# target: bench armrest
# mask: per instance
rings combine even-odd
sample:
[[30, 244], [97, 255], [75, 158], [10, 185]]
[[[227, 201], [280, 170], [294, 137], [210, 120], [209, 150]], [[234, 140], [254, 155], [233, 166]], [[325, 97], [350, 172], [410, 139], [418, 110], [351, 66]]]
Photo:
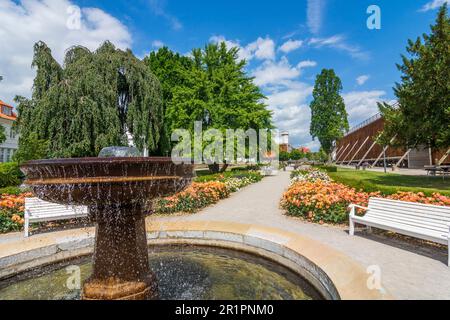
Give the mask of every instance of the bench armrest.
[[359, 208], [365, 210], [369, 210], [367, 209], [369, 208], [358, 205], [354, 204], [350, 204], [348, 208], [352, 209], [355, 208]]

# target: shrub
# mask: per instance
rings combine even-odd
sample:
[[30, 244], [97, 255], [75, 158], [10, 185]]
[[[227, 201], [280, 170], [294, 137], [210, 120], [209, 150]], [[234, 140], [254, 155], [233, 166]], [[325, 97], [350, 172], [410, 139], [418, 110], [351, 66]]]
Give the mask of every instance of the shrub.
[[2, 195], [0, 199], [0, 233], [3, 233], [13, 231], [18, 231], [22, 229], [24, 222], [24, 207], [25, 197], [29, 197], [33, 195], [29, 193], [24, 193], [17, 196], [15, 195]]
[[257, 164], [253, 165], [248, 165], [244, 167], [236, 167], [231, 169], [231, 172], [242, 171], [258, 171], [265, 165], [261, 164]]
[[314, 182], [318, 180], [329, 182], [331, 181], [330, 177], [325, 172], [313, 169], [311, 170], [305, 170], [293, 171], [291, 174], [291, 184], [303, 181]]
[[313, 166], [316, 168], [323, 171], [328, 172], [337, 172], [337, 168], [338, 167], [334, 166], [318, 165], [317, 166]]
[[299, 216], [303, 217], [311, 221], [322, 223], [326, 222], [333, 223], [342, 223], [348, 221], [348, 206], [352, 203], [363, 206], [367, 206], [370, 197], [383, 197], [395, 200], [421, 203], [444, 206], [450, 206], [450, 198], [438, 193], [428, 196], [421, 192], [416, 193], [412, 192], [399, 192], [387, 196], [383, 196], [380, 191], [371, 192], [359, 191], [356, 189], [340, 183], [332, 182], [326, 173], [314, 170], [310, 171], [300, 171], [293, 174], [291, 186], [283, 196], [281, 206], [286, 210], [288, 215]]
[[347, 208], [350, 203], [358, 204], [363, 206], [367, 205], [369, 197], [374, 196], [379, 196], [378, 192], [371, 194], [363, 192], [357, 192], [355, 189], [349, 188], [344, 185], [336, 183], [323, 181], [319, 179], [313, 182], [307, 181], [303, 181], [294, 183], [283, 196], [281, 204], [284, 209], [286, 209], [289, 215], [297, 216], [301, 216], [311, 221], [322, 223], [326, 222], [335, 223], [341, 223], [347, 221], [348, 217], [348, 213]]
[[195, 182], [185, 190], [172, 196], [157, 200], [155, 207], [155, 211], [158, 213], [192, 212], [194, 212], [209, 205], [213, 204], [224, 198], [228, 197], [229, 193], [225, 183], [216, 181], [210, 182]]
[[10, 186], [8, 187], [0, 188], [0, 195], [19, 195], [22, 193], [27, 192], [27, 189], [24, 189], [20, 187], [14, 186]]
[[0, 188], [2, 188], [10, 186], [16, 186], [21, 184], [21, 181], [23, 177], [23, 175], [19, 168], [18, 164], [14, 162], [10, 162], [8, 163], [0, 163]]
[[209, 175], [198, 177], [194, 180], [197, 182], [201, 182], [218, 181], [224, 182], [228, 179], [233, 178], [248, 178], [252, 180], [253, 182], [257, 182], [261, 180], [262, 178], [261, 174], [259, 172], [251, 171], [228, 171], [230, 172], [226, 172], [217, 174]]
[[235, 192], [244, 187], [253, 183], [260, 181], [262, 177], [260, 173], [247, 171], [246, 172], [236, 171], [197, 177], [195, 182], [184, 191], [176, 194], [172, 196], [157, 200], [154, 205], [156, 213], [168, 214], [178, 212], [195, 212], [201, 209], [217, 202], [221, 199], [228, 197], [230, 193]]

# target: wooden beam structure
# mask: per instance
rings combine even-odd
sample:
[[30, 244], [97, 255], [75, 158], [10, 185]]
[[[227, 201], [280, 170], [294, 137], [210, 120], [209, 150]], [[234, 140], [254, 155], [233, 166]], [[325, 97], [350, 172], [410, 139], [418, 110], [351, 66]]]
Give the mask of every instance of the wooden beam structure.
[[[371, 168], [372, 168], [376, 165], [383, 155], [387, 150], [389, 147], [390, 146], [385, 146], [383, 149], [383, 150], [380, 154], [376, 160], [370, 167]], [[396, 138], [397, 135], [396, 135], [390, 140], [390, 144], [392, 144]]]
[[367, 137], [361, 145], [353, 156], [351, 160], [346, 164], [350, 165], [352, 163], [355, 158], [359, 153], [364, 145], [365, 145], [368, 140], [369, 140], [370, 136], [367, 136]]
[[363, 157], [359, 162], [357, 165], [357, 167], [361, 166], [361, 165], [368, 155], [373, 148], [377, 143], [378, 142], [374, 141], [368, 150]]
[[440, 166], [445, 160], [449, 155], [450, 157], [450, 150], [449, 148], [442, 158], [438, 161], [437, 165]]
[[341, 156], [342, 158], [342, 156], [347, 149], [350, 145], [351, 144], [347, 144], [347, 145], [342, 152], [341, 155], [338, 156], [337, 154], [336, 159], [336, 164], [339, 160]]
[[398, 168], [398, 167], [401, 163], [412, 150], [413, 149], [408, 149], [407, 151], [394, 166], [394, 168]]
[[357, 140], [350, 150], [346, 155], [341, 162], [341, 164], [343, 164], [347, 158], [352, 152], [354, 149], [358, 144], [359, 140]]

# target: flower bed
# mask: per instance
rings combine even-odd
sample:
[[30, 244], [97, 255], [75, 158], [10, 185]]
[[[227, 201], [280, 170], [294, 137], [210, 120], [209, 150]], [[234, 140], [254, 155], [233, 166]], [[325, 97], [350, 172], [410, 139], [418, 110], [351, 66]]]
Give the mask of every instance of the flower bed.
[[192, 185], [185, 190], [172, 196], [156, 200], [154, 206], [156, 213], [169, 214], [179, 212], [186, 212], [193, 213], [212, 204], [216, 203], [220, 200], [228, 197], [230, 193], [238, 191], [242, 188], [253, 183], [260, 181], [262, 177], [259, 173], [251, 172], [247, 172], [231, 173], [227, 172], [226, 174], [220, 174], [202, 177], [198, 178]]
[[24, 206], [25, 198], [32, 195], [29, 193], [23, 193], [19, 195], [7, 195], [5, 194], [0, 197], [0, 233], [4, 233], [12, 231], [17, 231], [21, 230], [24, 223]]
[[320, 174], [311, 170], [310, 172], [297, 173], [293, 175], [291, 186], [283, 196], [281, 206], [286, 210], [288, 215], [303, 217], [310, 221], [321, 223], [344, 223], [348, 221], [348, 206], [352, 203], [363, 206], [367, 206], [370, 197], [384, 197], [389, 199], [445, 206], [450, 206], [450, 198], [436, 193], [431, 196], [427, 196], [422, 193], [402, 192], [387, 196], [383, 196], [380, 192], [373, 192], [371, 193], [360, 191], [342, 184], [331, 181], [329, 178], [324, 180], [318, 178]]
[[224, 198], [228, 197], [229, 193], [225, 183], [216, 181], [211, 182], [195, 182], [185, 190], [172, 196], [157, 200], [155, 206], [155, 212], [160, 213], [190, 212], [194, 212], [199, 209], [215, 203]]

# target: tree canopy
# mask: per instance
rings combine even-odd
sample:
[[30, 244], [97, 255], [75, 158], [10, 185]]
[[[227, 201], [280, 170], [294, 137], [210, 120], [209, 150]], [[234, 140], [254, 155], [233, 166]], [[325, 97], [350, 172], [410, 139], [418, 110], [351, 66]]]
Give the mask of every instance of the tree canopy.
[[[59, 65], [52, 55], [50, 50], [44, 42], [37, 42], [34, 47], [33, 65], [36, 71], [31, 99], [16, 97], [18, 114], [17, 127], [20, 134], [19, 153], [25, 156], [22, 160], [36, 156], [36, 143], [46, 145], [45, 157], [72, 157], [97, 156], [102, 147], [118, 145], [127, 145], [127, 131], [131, 134], [137, 149], [157, 150], [163, 119], [162, 96], [159, 81], [145, 64], [134, 56], [130, 50], [124, 51], [115, 48], [110, 42], [106, 42], [94, 52], [80, 46], [73, 47], [67, 51], [63, 66]], [[40, 157], [43, 150], [38, 148], [37, 152]]]
[[246, 62], [239, 59], [238, 54], [238, 48], [228, 49], [224, 43], [219, 44], [207, 44], [204, 49], [193, 49], [191, 57], [183, 57], [170, 51], [166, 48], [162, 48], [145, 59], [146, 63], [159, 78], [162, 84], [164, 100], [166, 129], [168, 135], [176, 129], [188, 129], [191, 133], [194, 129], [194, 121], [201, 121], [203, 130], [213, 128], [223, 132], [227, 129], [268, 129], [273, 128], [271, 117], [271, 113], [263, 102], [265, 98], [258, 87], [253, 82], [253, 78], [246, 75], [245, 68]]
[[[163, 102], [163, 114], [165, 115], [167, 111], [169, 103], [171, 103], [173, 99], [173, 92], [175, 87], [180, 86], [185, 86], [189, 83], [187, 80], [188, 74], [186, 70], [190, 70], [193, 65], [193, 61], [188, 57], [173, 52], [166, 47], [163, 47], [156, 51], [151, 52], [150, 55], [144, 58], [144, 63], [149, 66], [151, 70], [157, 77], [161, 83]], [[169, 126], [168, 121], [164, 121], [161, 133], [161, 137], [158, 149], [156, 153], [163, 155], [169, 155], [171, 148]]]
[[321, 144], [322, 149], [329, 155], [331, 152], [335, 141], [343, 137], [344, 133], [349, 130], [349, 126], [344, 101], [340, 94], [342, 90], [342, 84], [340, 79], [335, 73], [333, 69], [324, 69], [316, 78], [313, 94], [313, 100], [310, 105], [311, 111], [311, 119], [310, 132], [313, 138], [318, 138]]
[[443, 5], [439, 11], [435, 25], [431, 26], [431, 34], [423, 34], [422, 39], [417, 37], [416, 41], [408, 40], [408, 45], [406, 49], [408, 56], [402, 55], [402, 63], [396, 66], [402, 72], [401, 83], [396, 84], [394, 90], [395, 94], [398, 99], [398, 106], [391, 106], [387, 103], [379, 104], [380, 110], [386, 122], [380, 140], [387, 144], [395, 136], [392, 144], [411, 147], [422, 145], [430, 147], [450, 147], [450, 19], [448, 15], [447, 5]]

